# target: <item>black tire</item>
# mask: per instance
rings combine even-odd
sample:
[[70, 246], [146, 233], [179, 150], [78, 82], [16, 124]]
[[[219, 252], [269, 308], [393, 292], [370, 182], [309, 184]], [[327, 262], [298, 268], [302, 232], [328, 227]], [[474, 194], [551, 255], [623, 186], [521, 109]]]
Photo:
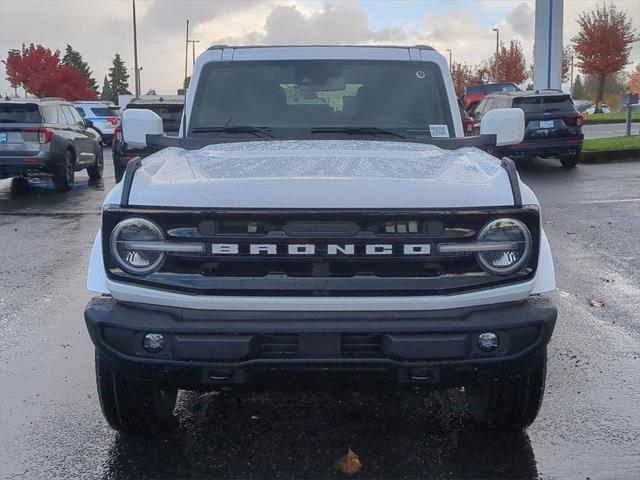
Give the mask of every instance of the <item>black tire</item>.
[[130, 377], [115, 372], [96, 350], [95, 358], [96, 378], [98, 395], [103, 415], [112, 428], [124, 433], [137, 434], [148, 434], [168, 429], [174, 424], [173, 411], [175, 407], [177, 396], [177, 389], [166, 387], [148, 380]]
[[572, 155], [564, 156], [560, 157], [560, 161], [562, 165], [565, 169], [569, 169], [574, 168], [577, 166], [579, 159], [579, 155], [575, 154], [576, 155]]
[[75, 176], [75, 166], [74, 155], [71, 150], [67, 150], [65, 156], [65, 160], [62, 165], [57, 166], [53, 174], [53, 180], [55, 188], [60, 192], [65, 192], [69, 191], [73, 188]]
[[471, 416], [476, 424], [482, 427], [494, 430], [502, 430], [506, 431], [523, 430], [533, 423], [537, 415], [543, 399], [546, 375], [547, 358], [546, 349], [541, 354], [537, 355], [529, 370], [511, 377], [496, 379], [465, 387], [469, 404], [469, 409]]
[[96, 155], [96, 160], [93, 166], [87, 168], [88, 177], [92, 180], [97, 180], [101, 178], [103, 174], [104, 166], [103, 148], [102, 145], [98, 145], [98, 151]]
[[119, 183], [122, 179], [126, 170], [126, 167], [124, 167], [116, 163], [115, 159], [114, 162], [114, 169], [115, 179], [116, 183]]

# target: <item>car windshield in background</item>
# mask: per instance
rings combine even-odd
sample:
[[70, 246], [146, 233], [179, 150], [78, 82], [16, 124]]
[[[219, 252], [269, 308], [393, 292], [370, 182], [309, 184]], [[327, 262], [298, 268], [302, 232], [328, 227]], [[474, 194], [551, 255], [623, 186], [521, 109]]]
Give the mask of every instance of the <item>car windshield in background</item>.
[[109, 107], [91, 107], [90, 109], [93, 115], [97, 117], [111, 117], [118, 116], [118, 113], [116, 109], [113, 109]]
[[201, 100], [195, 105], [190, 124], [191, 133], [198, 135], [217, 135], [236, 126], [247, 126], [267, 128], [290, 128], [323, 131], [369, 127], [390, 133], [401, 131], [409, 135], [449, 137], [454, 132], [446, 90], [438, 67], [433, 63], [337, 61], [276, 61], [211, 63], [203, 69], [196, 96]]
[[490, 84], [470, 86], [466, 88], [466, 95], [488, 94], [495, 92], [513, 92], [518, 91], [517, 87], [510, 83], [505, 83], [503, 84]]
[[37, 105], [29, 104], [0, 104], [0, 123], [42, 123], [42, 118], [39, 112]]
[[163, 128], [164, 132], [175, 132], [179, 130], [181, 120], [184, 106], [183, 104], [148, 104], [141, 103], [137, 104], [131, 104], [127, 105], [127, 109], [147, 109], [151, 110], [161, 117], [163, 124]]
[[525, 114], [547, 113], [556, 112], [576, 112], [576, 109], [569, 95], [560, 95], [558, 96], [538, 96], [514, 98], [513, 107], [522, 109]]

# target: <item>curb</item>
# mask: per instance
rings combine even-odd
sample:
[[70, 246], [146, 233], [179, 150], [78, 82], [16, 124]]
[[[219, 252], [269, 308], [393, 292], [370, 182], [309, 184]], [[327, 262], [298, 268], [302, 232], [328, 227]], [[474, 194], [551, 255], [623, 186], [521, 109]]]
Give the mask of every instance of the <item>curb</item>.
[[640, 148], [625, 148], [621, 149], [601, 150], [581, 152], [580, 157], [580, 163], [598, 163], [619, 162], [640, 161]]
[[[624, 120], [601, 120], [589, 121], [585, 119], [583, 126], [592, 125], [596, 125], [617, 124], [626, 124], [626, 119]], [[632, 124], [634, 124], [640, 122], [640, 119], [632, 119]]]

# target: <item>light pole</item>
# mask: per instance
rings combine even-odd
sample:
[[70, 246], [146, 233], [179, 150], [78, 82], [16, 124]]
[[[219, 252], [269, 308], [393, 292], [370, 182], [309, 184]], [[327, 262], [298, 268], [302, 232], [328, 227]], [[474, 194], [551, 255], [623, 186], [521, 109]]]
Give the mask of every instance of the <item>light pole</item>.
[[449, 54], [449, 66], [450, 74], [452, 71], [452, 51], [451, 49], [447, 49], [447, 51]]
[[138, 98], [141, 91], [142, 91], [141, 84], [141, 72], [143, 69], [143, 67], [141, 65], [138, 69], [137, 82]]
[[495, 65], [494, 82], [498, 82], [498, 74], [499, 44], [499, 30], [498, 28], [494, 28], [491, 30], [496, 32], [496, 48]]
[[192, 39], [187, 41], [189, 42], [187, 43], [191, 43], [192, 47], [192, 67], [196, 66], [195, 65], [195, 43], [199, 43], [199, 40], [194, 40]]
[[187, 82], [187, 77], [188, 59], [189, 37], [189, 20], [187, 20], [186, 23], [186, 33], [185, 54], [185, 61], [184, 78], [183, 87], [186, 94]]
[[135, 0], [132, 0], [133, 16], [133, 26], [134, 48], [134, 66], [135, 76], [134, 80], [135, 84], [135, 96], [139, 97], [140, 93], [140, 89], [139, 72], [138, 66], [137, 43], [136, 16]]

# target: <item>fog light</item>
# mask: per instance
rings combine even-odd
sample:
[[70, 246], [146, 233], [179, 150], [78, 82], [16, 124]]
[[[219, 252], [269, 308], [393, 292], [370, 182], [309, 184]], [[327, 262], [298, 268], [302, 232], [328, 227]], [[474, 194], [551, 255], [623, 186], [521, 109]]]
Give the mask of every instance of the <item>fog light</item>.
[[149, 333], [144, 336], [143, 345], [144, 349], [151, 353], [157, 353], [161, 351], [164, 347], [165, 342], [164, 338], [162, 334], [154, 333]]
[[489, 352], [497, 349], [500, 343], [499, 338], [497, 334], [492, 332], [485, 332], [487, 333], [482, 333], [478, 335], [478, 339], [477, 341], [478, 345], [481, 350]]

